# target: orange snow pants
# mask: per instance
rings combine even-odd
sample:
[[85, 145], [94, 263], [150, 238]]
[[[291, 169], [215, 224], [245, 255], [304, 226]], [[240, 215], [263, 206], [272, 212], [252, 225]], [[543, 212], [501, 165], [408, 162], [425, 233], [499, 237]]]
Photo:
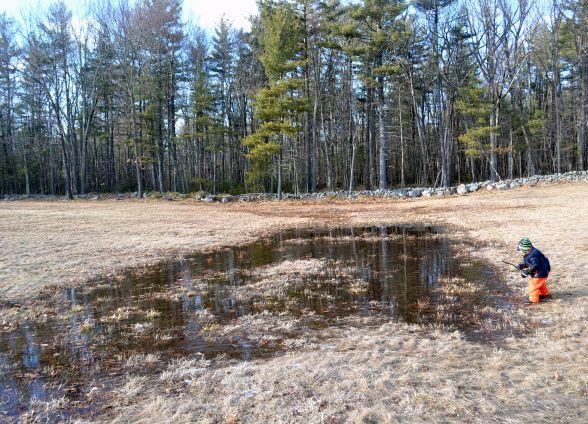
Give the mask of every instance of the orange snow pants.
[[534, 303], [538, 303], [540, 300], [540, 296], [545, 296], [549, 295], [549, 291], [546, 283], [548, 278], [530, 278], [528, 287], [529, 293], [529, 300]]

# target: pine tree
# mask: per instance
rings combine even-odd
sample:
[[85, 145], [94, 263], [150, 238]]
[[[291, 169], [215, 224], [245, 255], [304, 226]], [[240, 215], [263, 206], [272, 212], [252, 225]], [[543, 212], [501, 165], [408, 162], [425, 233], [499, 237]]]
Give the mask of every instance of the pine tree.
[[[465, 126], [465, 131], [458, 136], [459, 141], [463, 144], [465, 148], [464, 152], [466, 156], [470, 161], [470, 170], [473, 182], [476, 178], [474, 159], [483, 158], [492, 164], [488, 155], [492, 150], [492, 145], [489, 141], [491, 135], [499, 132], [500, 127], [488, 125], [487, 121], [487, 117], [493, 107], [493, 102], [486, 98], [486, 94], [485, 90], [478, 79], [470, 75], [459, 90], [459, 100], [456, 101], [456, 110], [463, 115]], [[498, 171], [494, 170], [498, 174]]]
[[379, 158], [379, 189], [386, 189], [388, 185], [387, 170], [388, 140], [389, 136], [386, 129], [387, 108], [385, 83], [389, 77], [399, 72], [399, 67], [397, 61], [397, 50], [403, 39], [407, 35], [404, 31], [404, 24], [401, 17], [406, 9], [405, 1], [399, 0], [392, 1], [386, 0], [364, 0], [363, 3], [351, 9], [351, 17], [358, 23], [357, 32], [363, 44], [356, 50], [362, 54], [366, 65], [365, 69], [364, 82], [370, 89], [375, 87], [378, 112]]
[[278, 196], [281, 200], [283, 185], [283, 151], [291, 139], [299, 130], [296, 121], [297, 115], [308, 108], [308, 102], [302, 95], [303, 81], [298, 75], [299, 68], [304, 64], [301, 58], [301, 32], [296, 15], [289, 5], [285, 3], [273, 4], [269, 2], [262, 4], [259, 40], [261, 50], [260, 56], [269, 84], [257, 93], [255, 104], [255, 114], [261, 123], [256, 132], [245, 138], [244, 143], [250, 150], [247, 156], [253, 164], [247, 175], [248, 183], [255, 187], [266, 176], [272, 159], [277, 156]]
[[230, 110], [232, 99], [232, 94], [234, 59], [234, 31], [229, 22], [224, 18], [219, 22], [212, 40], [212, 51], [210, 61], [210, 65], [211, 76], [215, 79], [217, 106], [219, 118], [219, 123], [223, 131], [222, 132], [218, 152], [223, 153], [226, 157], [227, 180], [231, 183], [233, 178], [234, 152], [232, 143], [233, 135], [229, 134], [231, 129], [231, 115]]

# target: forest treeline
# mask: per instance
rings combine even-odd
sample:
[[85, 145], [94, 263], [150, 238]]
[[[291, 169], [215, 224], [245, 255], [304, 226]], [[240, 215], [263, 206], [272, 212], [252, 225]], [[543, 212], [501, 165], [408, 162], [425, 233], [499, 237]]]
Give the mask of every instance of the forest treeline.
[[63, 2], [56, 1], [45, 10], [29, 11], [20, 23], [0, 14], [0, 196], [10, 193], [75, 195], [94, 192], [197, 191], [241, 193], [246, 191], [301, 192], [386, 188], [392, 186], [446, 186], [458, 183], [584, 169], [587, 160], [588, 88], [588, 0], [550, 0], [539, 4], [530, 0], [369, 0], [351, 2], [306, 0], [259, 0], [259, 13], [251, 18], [251, 30], [236, 29], [223, 18], [212, 34], [184, 20], [181, 0], [90, 1], [84, 16], [74, 16]]

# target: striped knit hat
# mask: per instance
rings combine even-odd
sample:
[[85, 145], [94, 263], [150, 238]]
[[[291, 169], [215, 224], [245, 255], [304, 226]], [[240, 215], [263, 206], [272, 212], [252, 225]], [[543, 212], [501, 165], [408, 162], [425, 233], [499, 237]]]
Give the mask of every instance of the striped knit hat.
[[527, 252], [531, 250], [532, 248], [532, 244], [528, 237], [524, 237], [526, 238], [521, 239], [519, 243], [518, 248], [517, 250], [523, 252]]

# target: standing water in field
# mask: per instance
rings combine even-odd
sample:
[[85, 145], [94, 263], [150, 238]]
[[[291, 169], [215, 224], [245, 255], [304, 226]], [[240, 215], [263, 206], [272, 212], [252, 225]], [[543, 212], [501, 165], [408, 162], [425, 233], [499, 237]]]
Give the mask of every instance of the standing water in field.
[[[467, 338], [483, 340], [509, 328], [503, 312], [511, 307], [494, 274], [480, 261], [457, 255], [456, 246], [428, 227], [384, 227], [320, 230], [291, 230], [252, 244], [190, 256], [181, 261], [160, 265], [87, 287], [64, 290], [52, 316], [41, 321], [24, 322], [18, 329], [0, 334], [0, 410], [5, 416], [14, 417], [31, 409], [39, 401], [53, 401], [57, 408], [79, 414], [87, 413], [92, 393], [107, 390], [131, 368], [139, 366], [145, 373], [156, 371], [171, 359], [197, 355], [203, 358], [223, 357], [244, 360], [264, 357], [299, 348], [308, 342], [321, 343], [321, 329], [336, 326], [378, 325], [389, 319], [460, 330]], [[65, 412], [55, 418], [67, 417]]]

